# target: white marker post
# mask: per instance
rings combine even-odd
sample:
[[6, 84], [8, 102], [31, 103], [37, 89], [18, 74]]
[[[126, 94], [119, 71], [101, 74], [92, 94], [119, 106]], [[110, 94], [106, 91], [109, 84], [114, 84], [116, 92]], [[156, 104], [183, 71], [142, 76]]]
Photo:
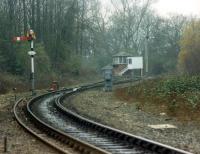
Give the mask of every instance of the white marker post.
[[35, 90], [35, 85], [34, 70], [34, 56], [36, 53], [34, 50], [34, 43], [32, 39], [31, 42], [31, 51], [28, 52], [28, 56], [29, 54], [31, 58], [31, 77], [30, 75], [31, 79], [31, 83], [32, 87], [31, 89], [32, 93], [32, 96], [36, 95]]

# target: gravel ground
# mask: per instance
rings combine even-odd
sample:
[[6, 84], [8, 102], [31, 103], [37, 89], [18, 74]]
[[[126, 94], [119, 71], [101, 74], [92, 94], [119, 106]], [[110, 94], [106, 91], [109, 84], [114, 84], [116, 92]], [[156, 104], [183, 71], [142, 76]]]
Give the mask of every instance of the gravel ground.
[[[12, 111], [13, 106], [15, 101], [14, 100], [14, 95], [12, 94], [7, 94], [5, 95], [0, 95], [0, 153], [4, 153], [4, 137], [7, 136], [8, 142], [8, 152], [6, 153], [17, 154], [54, 154], [57, 152], [55, 151], [36, 139], [32, 136], [25, 132], [18, 124], [15, 120]], [[30, 93], [24, 93], [17, 96], [20, 97], [26, 97], [30, 95]]]
[[[194, 122], [186, 123], [181, 123], [175, 119], [171, 118], [164, 114], [157, 115], [149, 113], [142, 111], [138, 108], [138, 102], [130, 103], [123, 101], [117, 99], [112, 92], [104, 92], [100, 89], [96, 90], [87, 91], [77, 95], [72, 96], [64, 101], [64, 106], [71, 109], [76, 112], [89, 118], [102, 123], [128, 132], [132, 134], [140, 136], [163, 143], [178, 148], [189, 151], [193, 153], [200, 153], [200, 126]], [[158, 124], [172, 124], [178, 128], [158, 129], [154, 129], [149, 127], [148, 125], [155, 125]]]

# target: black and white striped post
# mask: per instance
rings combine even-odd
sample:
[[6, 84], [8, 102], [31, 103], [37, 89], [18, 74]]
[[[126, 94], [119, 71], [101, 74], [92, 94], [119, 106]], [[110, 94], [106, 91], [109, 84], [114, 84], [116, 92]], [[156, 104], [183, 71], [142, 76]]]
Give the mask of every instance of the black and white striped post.
[[31, 72], [30, 76], [31, 80], [31, 86], [32, 96], [35, 96], [36, 95], [35, 88], [35, 77], [34, 73], [35, 75], [34, 64], [34, 57], [36, 53], [34, 50], [34, 40], [33, 36], [34, 34], [33, 30], [30, 30], [29, 34], [32, 38], [30, 41], [30, 43], [31, 51], [28, 52], [28, 56], [29, 54], [31, 58]]

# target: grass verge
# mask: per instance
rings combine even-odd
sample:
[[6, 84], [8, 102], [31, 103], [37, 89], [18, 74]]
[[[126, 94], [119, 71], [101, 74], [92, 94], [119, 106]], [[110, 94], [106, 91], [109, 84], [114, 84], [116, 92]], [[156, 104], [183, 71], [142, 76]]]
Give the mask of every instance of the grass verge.
[[200, 76], [172, 76], [170, 77], [160, 78], [148, 80], [138, 84], [138, 85], [126, 88], [119, 89], [115, 91], [115, 95], [119, 98], [127, 101], [130, 103], [136, 103], [138, 109], [143, 110], [157, 114], [165, 113], [170, 116], [175, 117], [182, 121], [190, 121], [192, 120], [200, 122]]

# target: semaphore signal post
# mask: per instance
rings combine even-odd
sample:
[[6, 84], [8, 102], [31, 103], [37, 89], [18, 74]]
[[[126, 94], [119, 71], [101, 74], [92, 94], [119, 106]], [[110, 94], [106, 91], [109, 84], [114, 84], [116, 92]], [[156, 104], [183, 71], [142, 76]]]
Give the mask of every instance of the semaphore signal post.
[[13, 39], [14, 42], [29, 41], [30, 42], [30, 46], [31, 50], [27, 52], [29, 53], [28, 54], [31, 58], [31, 76], [30, 74], [31, 80], [31, 86], [32, 96], [36, 95], [35, 88], [35, 84], [34, 69], [34, 57], [36, 53], [34, 50], [34, 41], [36, 38], [34, 31], [31, 29], [27, 32], [27, 36], [23, 36], [15, 37]]

